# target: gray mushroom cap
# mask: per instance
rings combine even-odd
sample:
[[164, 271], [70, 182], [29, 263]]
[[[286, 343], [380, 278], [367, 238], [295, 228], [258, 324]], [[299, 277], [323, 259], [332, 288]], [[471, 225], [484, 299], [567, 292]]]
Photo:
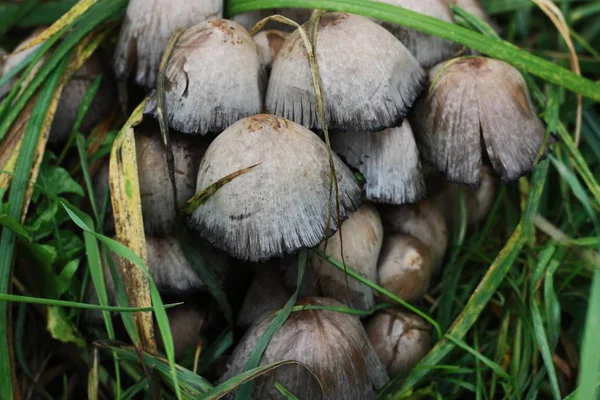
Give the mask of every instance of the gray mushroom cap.
[[378, 311], [375, 315], [365, 326], [367, 334], [380, 359], [386, 367], [390, 377], [406, 376], [417, 363], [427, 354], [431, 347], [431, 327], [420, 316], [396, 309]]
[[[306, 368], [296, 364], [286, 365], [257, 378], [252, 395], [252, 399], [280, 399], [281, 395], [274, 385], [278, 381], [293, 393], [303, 398], [331, 400], [335, 399], [356, 400], [376, 399], [375, 391], [384, 385], [388, 378], [384, 367], [374, 351], [358, 318], [347, 314], [323, 310], [305, 310], [292, 313], [280, 330], [274, 335], [261, 360], [261, 365], [284, 360], [293, 360], [303, 363], [318, 377], [323, 386], [323, 393], [318, 382]], [[237, 375], [243, 371], [250, 354], [272, 320], [272, 316], [266, 316], [251, 328], [237, 346], [229, 362], [229, 368], [222, 380], [225, 380]], [[336, 301], [324, 298], [307, 298], [299, 304], [327, 306], [343, 306]]]
[[134, 68], [136, 69], [135, 78], [137, 83], [148, 88], [154, 87], [162, 55], [171, 36], [177, 28], [186, 28], [209, 19], [221, 18], [223, 9], [223, 0], [130, 0], [120, 34], [114, 58], [114, 68], [118, 78], [126, 78]]
[[[453, 42], [409, 28], [400, 25], [382, 22], [382, 26], [388, 30], [406, 46], [419, 62], [423, 68], [427, 69], [435, 65], [456, 55], [460, 50], [461, 46]], [[446, 0], [377, 0], [380, 2], [389, 4], [400, 7], [436, 18], [449, 23], [454, 23], [454, 19], [452, 11], [449, 7]]]
[[484, 150], [497, 176], [504, 182], [514, 181], [531, 170], [544, 140], [545, 128], [536, 114], [524, 79], [517, 70], [505, 62], [481, 57], [467, 57], [449, 61], [433, 68], [429, 73], [432, 84], [427, 96], [422, 97], [415, 108], [411, 122], [423, 157], [434, 165], [438, 171], [451, 181], [476, 187], [481, 183], [481, 169]]
[[268, 69], [270, 69], [275, 58], [281, 49], [289, 33], [272, 29], [259, 32], [254, 36], [254, 40], [261, 58], [262, 64]]
[[413, 301], [422, 298], [426, 293], [429, 287], [433, 271], [433, 263], [431, 251], [421, 241], [410, 235], [400, 233], [388, 235], [384, 238], [383, 244], [378, 263], [378, 283], [387, 290], [406, 301]]
[[[340, 231], [320, 246], [321, 250], [341, 263], [345, 261], [346, 265], [362, 276], [374, 282], [377, 280], [377, 263], [383, 240], [383, 227], [378, 211], [373, 205], [365, 203], [344, 222]], [[351, 308], [368, 309], [374, 305], [373, 289], [350, 277], [345, 273], [315, 254], [312, 259], [313, 268], [319, 278], [319, 283], [324, 296], [331, 298], [346, 304]], [[342, 258], [342, 243], [344, 257]]]
[[[240, 25], [232, 21], [217, 19], [198, 24], [182, 33], [174, 49], [165, 72], [165, 88], [166, 114], [169, 126], [181, 132], [203, 134], [210, 132], [220, 132], [238, 120], [262, 112], [264, 93], [267, 79], [266, 72], [254, 41], [247, 31]], [[156, 95], [153, 95], [145, 111], [156, 115]]]
[[[424, 71], [410, 52], [390, 33], [376, 23], [364, 17], [343, 13], [327, 13], [320, 19], [317, 43], [317, 59], [322, 80], [327, 122], [330, 129], [365, 131], [376, 131], [395, 125], [404, 118], [423, 88], [425, 77]], [[321, 128], [310, 67], [298, 29], [288, 37], [273, 64], [266, 99], [266, 109], [270, 112], [311, 128]]]
[[414, 202], [423, 198], [426, 190], [418, 151], [412, 130], [407, 120], [400, 127], [390, 128], [380, 132], [357, 132], [353, 131], [345, 132], [336, 131], [331, 133], [331, 145], [333, 150], [352, 167], [358, 169], [363, 175], [366, 181], [365, 187], [367, 199], [375, 202], [391, 204], [401, 204]]
[[[254, 261], [264, 260], [294, 252], [300, 249], [315, 247], [339, 228], [334, 212], [329, 216], [329, 204], [335, 210], [335, 190], [330, 193], [330, 169], [327, 146], [316, 135], [307, 129], [290, 121], [270, 115], [262, 114], [239, 121], [219, 135], [208, 149], [200, 165], [196, 188], [198, 193], [231, 174], [253, 166], [254, 168], [227, 183], [195, 210], [189, 221], [189, 225], [216, 246], [225, 250], [236, 258]], [[351, 171], [334, 154], [334, 161], [339, 190], [339, 198], [342, 218], [346, 218], [347, 211], [354, 211], [360, 203], [361, 190]], [[328, 217], [331, 217], [327, 232]]]
[[[172, 233], [175, 229], [176, 217], [175, 207], [165, 154], [158, 126], [153, 123], [144, 123], [135, 127], [136, 137], [136, 155], [137, 159], [142, 211], [145, 233], [153, 235], [164, 235]], [[208, 145], [204, 138], [174, 134], [170, 136], [174, 158], [175, 176], [178, 201], [177, 208], [181, 208], [195, 193], [195, 184], [198, 168], [202, 157]], [[102, 168], [97, 174], [94, 181], [94, 185], [97, 204], [101, 207], [104, 203], [108, 192], [108, 183], [109, 163], [107, 160]], [[113, 230], [112, 210], [109, 199], [109, 208], [107, 215], [105, 228], [109, 231]]]
[[435, 273], [440, 271], [445, 253], [448, 245], [448, 230], [444, 218], [438, 209], [432, 205], [431, 201], [425, 200], [415, 204], [407, 204], [399, 206], [380, 206], [380, 211], [386, 234], [403, 233], [413, 236], [425, 244], [431, 254]]

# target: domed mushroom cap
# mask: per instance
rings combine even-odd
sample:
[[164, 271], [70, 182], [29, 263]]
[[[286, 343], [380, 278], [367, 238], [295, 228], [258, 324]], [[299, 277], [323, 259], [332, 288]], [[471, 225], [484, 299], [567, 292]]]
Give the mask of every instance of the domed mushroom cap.
[[[475, 190], [467, 187], [463, 187], [465, 195], [467, 225], [472, 226], [483, 221], [487, 216], [491, 210], [496, 200], [497, 188], [497, 181], [490, 167], [484, 166], [481, 172], [482, 179], [480, 187]], [[452, 183], [447, 183], [441, 191], [431, 198], [431, 203], [438, 209], [445, 219], [450, 231], [454, 224], [461, 222], [457, 220], [458, 214], [457, 214], [459, 203], [458, 191], [462, 187]]]
[[411, 301], [416, 300], [424, 296], [429, 288], [433, 270], [433, 264], [431, 251], [422, 242], [410, 235], [404, 234], [395, 234], [384, 238], [382, 249], [379, 257], [378, 270], [378, 276], [379, 284], [387, 290], [406, 301]]
[[[364, 17], [343, 13], [328, 13], [320, 19], [317, 43], [317, 59], [322, 80], [327, 122], [330, 129], [366, 131], [380, 130], [397, 124], [405, 115], [423, 89], [425, 77], [424, 72], [417, 61], [401, 42], [379, 25]], [[274, 62], [269, 82], [266, 101], [266, 110], [311, 128], [321, 128], [310, 68], [303, 42], [298, 30], [289, 36]]]
[[[423, 68], [427, 69], [437, 64], [454, 56], [461, 49], [460, 45], [447, 40], [412, 29], [404, 27], [400, 25], [382, 22], [382, 26], [388, 30], [406, 46], [419, 62]], [[454, 23], [454, 19], [452, 11], [445, 0], [377, 0], [380, 2], [397, 6], [442, 20], [450, 23]]]
[[390, 206], [380, 207], [380, 211], [386, 234], [399, 233], [404, 233], [413, 236], [426, 245], [433, 261], [435, 273], [439, 272], [448, 244], [448, 230], [444, 218], [437, 208], [432, 205], [430, 201], [425, 200], [415, 204], [407, 204], [399, 206]]
[[265, 265], [257, 265], [255, 274], [249, 287], [237, 317], [237, 325], [243, 327], [247, 327], [256, 321], [266, 312], [280, 310], [290, 298], [293, 293], [285, 287], [283, 273], [277, 264], [272, 263]]
[[261, 58], [262, 64], [268, 69], [270, 69], [275, 58], [281, 49], [289, 33], [272, 29], [265, 30], [258, 33], [254, 36], [254, 40]]
[[[165, 86], [166, 113], [169, 126], [181, 132], [205, 134], [209, 132], [220, 132], [238, 120], [262, 112], [263, 102], [267, 76], [254, 40], [242, 26], [232, 21], [217, 19], [198, 24], [182, 33], [174, 49], [166, 69]], [[147, 105], [147, 112], [156, 113], [156, 94]]]
[[545, 129], [534, 110], [525, 81], [517, 70], [505, 62], [481, 57], [469, 57], [452, 60], [437, 66], [430, 71], [429, 75], [432, 85], [427, 96], [422, 97], [415, 108], [414, 117], [411, 121], [423, 157], [435, 165], [437, 169], [451, 181], [476, 187], [481, 183], [482, 149], [486, 151], [495, 172], [505, 182], [514, 180], [530, 171], [544, 140]]
[[406, 376], [417, 363], [427, 354], [431, 347], [431, 328], [421, 317], [407, 312], [395, 309], [379, 311], [366, 325], [366, 332], [380, 359], [386, 367], [390, 377]]
[[331, 145], [333, 150], [352, 167], [358, 169], [363, 175], [366, 181], [366, 198], [372, 201], [391, 204], [403, 204], [417, 201], [423, 198], [426, 190], [417, 147], [412, 131], [408, 121], [404, 121], [401, 127], [389, 128], [380, 132], [357, 132], [353, 131], [345, 132], [336, 131], [331, 133]]
[[[136, 159], [137, 159], [142, 211], [145, 233], [153, 235], [164, 235], [174, 232], [176, 220], [176, 215], [171, 183], [169, 177], [167, 162], [158, 126], [154, 123], [144, 123], [135, 127], [136, 137]], [[177, 208], [181, 208], [195, 193], [195, 184], [198, 168], [203, 155], [208, 145], [202, 138], [186, 136], [178, 134], [172, 134], [170, 138], [174, 159], [175, 178], [178, 201]], [[95, 180], [95, 190], [97, 205], [102, 206], [108, 193], [108, 160], [97, 174]], [[108, 208], [106, 229], [110, 231], [115, 226], [112, 217], [112, 208]]]
[[[341, 262], [345, 261], [346, 265], [362, 276], [374, 282], [377, 280], [377, 262], [383, 239], [383, 227], [378, 211], [373, 205], [366, 203], [355, 212], [350, 214], [348, 218], [342, 225], [341, 231], [339, 231], [325, 243], [321, 244], [320, 249], [329, 256]], [[374, 303], [373, 290], [360, 282], [348, 276], [345, 272], [340, 270], [315, 254], [312, 261], [313, 267], [319, 278], [319, 282], [324, 296], [332, 298], [346, 304], [351, 308], [368, 309], [372, 307]], [[342, 259], [342, 243], [344, 256]]]
[[[375, 399], [376, 395], [375, 390], [383, 386], [388, 379], [384, 368], [368, 340], [365, 332], [357, 317], [346, 314], [322, 310], [306, 310], [292, 313], [280, 330], [274, 335], [261, 360], [261, 365], [284, 360], [295, 360], [309, 367], [322, 383], [323, 393], [317, 380], [305, 367], [295, 364], [285, 365], [257, 378], [252, 395], [253, 399], [280, 399], [281, 395], [274, 385], [278, 381], [293, 393], [307, 399], [321, 399], [328, 400], [339, 399], [358, 400]], [[272, 320], [272, 316], [266, 316], [251, 328], [237, 346], [229, 362], [229, 368], [222, 380], [225, 380], [237, 375], [243, 371], [250, 354]], [[299, 304], [326, 306], [343, 306], [336, 301], [324, 298], [308, 298]]]
[[130, 0], [124, 22], [122, 26], [114, 59], [114, 68], [118, 78], [126, 78], [134, 67], [136, 68], [136, 82], [141, 85], [150, 88], [154, 87], [162, 55], [171, 36], [177, 28], [186, 28], [209, 19], [221, 18], [224, 0]]
[[[252, 261], [259, 261], [316, 246], [337, 230], [338, 226], [334, 211], [328, 216], [330, 200], [335, 211], [335, 189], [330, 198], [330, 169], [327, 147], [320, 138], [307, 129], [290, 121], [270, 115], [262, 114], [239, 121], [219, 135], [211, 144], [200, 165], [196, 187], [198, 193], [232, 173], [254, 166], [251, 170], [237, 177], [222, 187], [195, 210], [188, 224], [216, 246], [225, 250], [235, 257]], [[347, 210], [354, 211], [360, 203], [361, 190], [351, 171], [334, 155], [334, 161], [339, 189], [339, 198], [343, 219]], [[330, 232], [325, 230], [330, 216]]]

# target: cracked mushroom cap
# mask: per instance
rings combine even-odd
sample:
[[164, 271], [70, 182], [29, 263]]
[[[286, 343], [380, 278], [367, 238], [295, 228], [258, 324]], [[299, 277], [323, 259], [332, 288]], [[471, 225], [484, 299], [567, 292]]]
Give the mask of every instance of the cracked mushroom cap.
[[[166, 235], [171, 233], [175, 230], [176, 216], [175, 207], [165, 154], [163, 147], [161, 135], [157, 124], [149, 121], [135, 127], [136, 139], [136, 155], [137, 159], [142, 211], [145, 233], [152, 235]], [[177, 208], [181, 208], [195, 193], [195, 184], [198, 168], [202, 157], [208, 146], [207, 142], [202, 137], [195, 137], [178, 134], [172, 134], [170, 138], [174, 157], [175, 177], [178, 201]], [[98, 206], [102, 207], [108, 194], [109, 161], [107, 160], [95, 177], [95, 193]], [[114, 221], [112, 217], [112, 209], [109, 204], [105, 228], [109, 231], [114, 230]]]
[[[267, 80], [266, 72], [254, 41], [247, 31], [238, 23], [222, 19], [215, 19], [196, 25], [182, 33], [173, 51], [165, 72], [165, 90], [166, 114], [169, 125], [174, 129], [184, 133], [205, 134], [211, 132], [220, 132], [239, 120], [261, 112], [263, 108], [264, 93]], [[149, 101], [146, 112], [156, 114], [156, 92]]]
[[488, 157], [495, 172], [504, 183], [515, 180], [533, 169], [533, 165], [544, 140], [545, 128], [535, 112], [525, 81], [519, 71], [502, 61], [481, 57], [464, 57], [441, 64], [430, 70], [429, 75], [432, 85], [427, 95], [422, 97], [415, 108], [411, 121], [422, 156], [434, 165], [438, 171], [450, 181], [475, 187], [480, 185], [482, 160]]
[[[327, 123], [330, 129], [362, 131], [377, 131], [396, 125], [404, 118], [422, 90], [425, 82], [425, 72], [410, 52], [390, 33], [376, 23], [364, 17], [343, 13], [327, 13], [320, 19], [317, 43], [317, 60], [322, 81]], [[298, 29], [287, 38], [273, 65], [267, 91], [266, 110], [310, 128], [321, 128], [310, 68], [305, 49]]]
[[[335, 189], [332, 196], [330, 190], [330, 167], [327, 147], [321, 139], [309, 130], [293, 122], [267, 114], [261, 114], [237, 122], [218, 136], [209, 147], [199, 168], [196, 190], [200, 192], [229, 175], [250, 167], [254, 167], [225, 184], [194, 211], [189, 221], [189, 225], [212, 243], [237, 258], [252, 261], [259, 261], [291, 253], [303, 248], [314, 248], [338, 229], [337, 217], [329, 214], [329, 204], [335, 209]], [[346, 218], [347, 211], [354, 211], [360, 203], [361, 190], [352, 173], [334, 154], [333, 156], [339, 190], [339, 196], [342, 218]], [[330, 231], [326, 230], [328, 217]]]
[[273, 29], [269, 29], [260, 32], [254, 35], [254, 40], [261, 58], [262, 64], [269, 70], [271, 69], [273, 61], [281, 49], [289, 33]]
[[[341, 263], [345, 261], [346, 265], [362, 276], [374, 282], [377, 280], [377, 263], [383, 240], [383, 227], [378, 211], [373, 205], [365, 203], [355, 213], [350, 213], [348, 218], [342, 225], [342, 229], [320, 246], [320, 250]], [[313, 268], [319, 279], [319, 283], [324, 296], [331, 298], [346, 304], [351, 308], [368, 309], [374, 305], [374, 296], [371, 288], [350, 277], [345, 273], [318, 256], [314, 255], [312, 261]], [[342, 259], [342, 243], [344, 256]]]
[[[375, 391], [384, 385], [388, 379], [385, 369], [369, 342], [363, 327], [356, 316], [325, 310], [304, 310], [297, 312], [293, 312], [269, 343], [261, 360], [261, 365], [284, 360], [295, 360], [307, 366], [320, 380], [322, 388], [316, 379], [304, 366], [296, 364], [285, 365], [257, 378], [252, 395], [253, 399], [281, 399], [281, 394], [274, 386], [276, 382], [280, 382], [289, 390], [302, 398], [330, 400], [338, 399], [351, 400], [367, 400], [376, 398]], [[272, 320], [272, 316], [265, 316], [249, 330], [238, 345], [229, 361], [229, 368], [222, 380], [224, 381], [242, 372], [252, 351]], [[341, 303], [330, 299], [313, 297], [303, 300], [299, 304], [340, 307]], [[230, 394], [228, 398], [233, 398], [234, 394]]]
[[[382, 26], [388, 30], [406, 46], [419, 62], [423, 68], [427, 69], [456, 55], [461, 49], [460, 45], [450, 41], [412, 29], [404, 27], [400, 25], [382, 22]], [[432, 17], [436, 18], [449, 23], [454, 23], [453, 11], [448, 7], [447, 0], [377, 0], [380, 2], [397, 6]]]
[[411, 235], [403, 234], [387, 235], [384, 239], [378, 263], [378, 283], [387, 290], [406, 301], [413, 301], [422, 298], [426, 293], [429, 287], [433, 271], [433, 264], [431, 252], [426, 245]]
[[389, 377], [406, 376], [419, 361], [427, 354], [431, 347], [431, 327], [427, 322], [417, 315], [397, 309], [389, 309], [376, 312], [374, 316], [365, 326], [367, 334], [380, 359], [386, 367]]
[[124, 22], [122, 26], [114, 58], [114, 69], [118, 77], [122, 79], [128, 77], [131, 71], [135, 68], [135, 79], [138, 84], [150, 88], [154, 88], [162, 55], [171, 36], [177, 28], [185, 29], [203, 21], [221, 17], [223, 9], [223, 0], [130, 0]]
[[399, 206], [382, 206], [379, 208], [386, 234], [403, 233], [410, 235], [414, 237], [426, 245], [431, 255], [434, 267], [434, 273], [438, 273], [441, 268], [443, 260], [448, 244], [448, 230], [444, 218], [438, 209], [428, 200], [425, 200], [415, 204], [406, 204]]
[[424, 197], [426, 189], [417, 147], [412, 131], [408, 121], [404, 121], [401, 127], [389, 128], [380, 132], [360, 132], [352, 131], [346, 132], [336, 131], [331, 133], [331, 145], [333, 150], [347, 163], [361, 172], [365, 179], [366, 198], [374, 202], [390, 204], [398, 204], [411, 203], [419, 200]]

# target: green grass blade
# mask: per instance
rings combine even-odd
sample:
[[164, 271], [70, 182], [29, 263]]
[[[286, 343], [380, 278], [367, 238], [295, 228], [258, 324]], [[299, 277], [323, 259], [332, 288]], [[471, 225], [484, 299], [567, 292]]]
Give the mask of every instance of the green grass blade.
[[600, 366], [600, 349], [598, 345], [598, 328], [600, 325], [600, 269], [596, 268], [593, 277], [589, 299], [586, 322], [581, 351], [581, 363], [576, 400], [586, 400], [596, 398], [598, 383], [597, 379]]
[[[291, 313], [294, 306], [298, 298], [307, 262], [307, 250], [302, 250], [298, 257], [298, 267], [297, 286], [294, 293], [283, 308], [273, 319], [261, 337], [256, 344], [245, 366], [246, 372], [233, 379], [236, 379], [254, 370], [255, 372], [260, 364], [263, 354], [274, 335], [275, 335], [284, 324]], [[249, 382], [241, 387], [236, 396], [236, 400], [241, 400], [250, 399], [253, 388], [253, 382]]]
[[275, 387], [281, 394], [286, 400], [298, 400], [300, 399], [293, 394], [284, 386], [280, 383], [276, 381], [275, 386]]
[[258, 9], [267, 9], [279, 7], [317, 8], [354, 13], [401, 25], [456, 42], [487, 55], [507, 62], [522, 70], [532, 74], [596, 101], [600, 101], [600, 84], [579, 76], [561, 67], [518, 48], [509, 42], [488, 38], [480, 34], [453, 24], [442, 21], [438, 19], [391, 5], [368, 0], [229, 0], [228, 5], [228, 14], [233, 15]]

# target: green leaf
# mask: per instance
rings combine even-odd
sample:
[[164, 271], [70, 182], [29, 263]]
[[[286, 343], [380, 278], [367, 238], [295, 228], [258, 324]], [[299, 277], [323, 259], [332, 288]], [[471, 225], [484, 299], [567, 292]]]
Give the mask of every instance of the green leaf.
[[299, 400], [299, 399], [280, 383], [276, 381], [275, 386], [276, 388], [282, 395], [286, 400]]
[[32, 239], [30, 231], [22, 225], [20, 223], [17, 219], [9, 215], [0, 212], [0, 225], [1, 225], [13, 231], [13, 233], [20, 237], [23, 240], [30, 242]]
[[72, 343], [81, 348], [85, 348], [85, 342], [74, 324], [67, 316], [64, 309], [54, 306], [47, 307], [47, 328], [53, 338], [64, 343]]
[[84, 196], [84, 192], [83, 189], [64, 168], [57, 166], [49, 166], [41, 169], [39, 178], [41, 183], [45, 188], [47, 190], [56, 195], [59, 195], [65, 193], [72, 193], [80, 196]]
[[315, 8], [347, 12], [362, 15], [384, 21], [401, 25], [456, 42], [487, 55], [507, 62], [519, 69], [525, 71], [594, 100], [600, 102], [600, 84], [579, 76], [546, 60], [535, 56], [505, 41], [488, 38], [482, 35], [456, 25], [419, 13], [391, 5], [368, 0], [231, 0], [227, 2], [229, 16], [259, 9], [268, 9], [281, 7], [304, 8]]

